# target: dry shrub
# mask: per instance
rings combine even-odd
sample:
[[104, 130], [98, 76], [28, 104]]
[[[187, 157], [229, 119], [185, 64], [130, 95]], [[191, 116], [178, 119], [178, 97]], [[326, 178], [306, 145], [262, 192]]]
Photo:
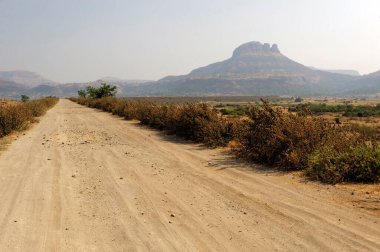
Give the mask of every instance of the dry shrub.
[[239, 154], [249, 158], [254, 161], [277, 166], [281, 169], [290, 170], [306, 170], [308, 175], [326, 183], [350, 182], [378, 182], [380, 174], [380, 147], [366, 142], [365, 134], [352, 127], [342, 127], [334, 125], [322, 118], [316, 117], [303, 112], [294, 114], [285, 112], [281, 109], [275, 108], [264, 101], [263, 105], [251, 107], [249, 119], [242, 124], [236, 134], [239, 144], [236, 148]]
[[309, 155], [309, 162], [306, 170], [306, 174], [313, 178], [321, 181], [327, 183], [354, 182], [378, 182], [380, 174], [380, 147], [378, 143], [373, 143], [369, 141], [372, 137], [356, 127], [348, 126], [346, 127], [339, 127], [339, 130], [335, 130], [334, 135], [327, 143], [321, 146]]
[[13, 131], [18, 130], [24, 128], [28, 121], [32, 119], [31, 113], [26, 108], [23, 104], [17, 104], [13, 105], [9, 105], [1, 106], [0, 109], [0, 138], [9, 134]]
[[175, 133], [174, 129], [175, 123], [175, 118], [178, 111], [176, 106], [172, 105], [159, 105], [154, 103], [148, 102], [136, 102], [135, 116], [136, 115], [135, 119], [140, 120], [142, 124], [161, 130], [166, 130], [170, 132], [174, 132]]
[[226, 139], [228, 132], [228, 126], [226, 121], [222, 120], [220, 116], [216, 110], [203, 103], [188, 103], [181, 105], [177, 106], [177, 110], [175, 114], [172, 118], [174, 127], [173, 129], [176, 135], [181, 136], [194, 141], [201, 142], [212, 146], [223, 145], [227, 144]]
[[292, 170], [298, 170], [303, 169], [307, 166], [309, 154], [329, 140], [333, 135], [334, 130], [328, 122], [320, 118], [310, 116], [304, 113], [298, 113], [296, 114], [288, 113], [279, 108], [274, 108], [264, 101], [262, 105], [258, 106], [252, 106], [249, 113], [249, 118], [241, 128], [237, 136], [240, 143], [238, 152], [248, 158], [257, 162], [273, 165], [278, 165], [281, 169]]
[[4, 105], [0, 106], [0, 138], [9, 134], [13, 131], [21, 130], [35, 117], [41, 116], [45, 113], [47, 109], [51, 107], [57, 103], [58, 99], [50, 97], [51, 98], [46, 98], [32, 101], [23, 103], [13, 103], [8, 105]]
[[177, 105], [173, 104], [160, 104], [144, 101], [129, 101], [121, 99], [112, 98], [92, 99], [71, 99], [83, 105], [107, 111], [127, 119], [137, 119], [143, 124], [161, 130], [165, 130], [189, 140], [203, 143], [209, 146], [225, 146], [232, 137], [232, 132], [233, 124], [222, 118], [217, 111], [217, 110], [204, 103], [189, 103]]

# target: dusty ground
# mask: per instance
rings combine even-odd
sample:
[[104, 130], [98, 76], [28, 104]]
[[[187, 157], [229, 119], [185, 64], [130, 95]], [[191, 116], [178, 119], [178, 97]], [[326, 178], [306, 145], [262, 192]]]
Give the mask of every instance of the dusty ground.
[[[380, 239], [379, 196], [375, 190], [367, 193], [368, 188], [355, 190], [355, 186], [329, 186], [303, 182], [303, 179], [293, 174], [284, 175], [236, 162], [220, 150], [211, 150], [138, 126], [136, 122], [128, 122], [108, 114], [80, 106], [62, 99], [38, 124], [15, 140], [0, 156], [0, 251], [210, 251], [380, 251]], [[352, 202], [356, 200], [364, 200], [368, 205]]]

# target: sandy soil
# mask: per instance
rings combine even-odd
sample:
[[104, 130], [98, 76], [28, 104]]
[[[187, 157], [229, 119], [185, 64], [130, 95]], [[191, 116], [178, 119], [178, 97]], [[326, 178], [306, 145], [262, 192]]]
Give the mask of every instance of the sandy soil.
[[[380, 251], [380, 235], [379, 198], [377, 194], [360, 190], [355, 194], [350, 187], [329, 186], [303, 182], [303, 179], [293, 174], [282, 174], [237, 162], [220, 150], [210, 150], [140, 126], [135, 122], [129, 122], [105, 113], [83, 107], [66, 100], [61, 100], [37, 125], [16, 139], [0, 156], [0, 251], [267, 251]], [[369, 205], [351, 204], [357, 199], [361, 199]]]

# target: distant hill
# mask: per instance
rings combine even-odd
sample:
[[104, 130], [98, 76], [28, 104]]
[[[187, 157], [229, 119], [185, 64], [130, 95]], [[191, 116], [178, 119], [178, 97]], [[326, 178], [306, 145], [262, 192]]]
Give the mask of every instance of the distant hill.
[[0, 98], [12, 98], [20, 96], [20, 94], [26, 90], [27, 88], [26, 86], [13, 82], [14, 81], [5, 80], [1, 78], [0, 79]]
[[29, 87], [35, 87], [39, 85], [46, 84], [52, 85], [56, 83], [43, 77], [33, 72], [26, 71], [20, 70], [16, 70], [18, 71], [0, 71], [0, 78], [4, 80], [10, 81]]
[[380, 71], [370, 74], [361, 76], [360, 78], [357, 78], [346, 84], [348, 88], [342, 92], [342, 94], [347, 95], [371, 95], [380, 94]]
[[366, 76], [375, 77], [380, 77], [380, 69], [379, 71], [372, 73]]
[[333, 73], [342, 74], [354, 76], [360, 76], [360, 73], [356, 70], [341, 70], [337, 69], [339, 70], [323, 70], [331, 73]]
[[308, 67], [314, 70], [319, 70], [327, 72], [341, 74], [353, 76], [360, 76], [360, 73], [356, 70], [339, 69], [333, 69], [335, 70], [329, 69], [320, 69], [313, 67]]
[[33, 72], [20, 70], [14, 71], [0, 71], [0, 98], [10, 98], [15, 99], [19, 98], [23, 94], [29, 94], [31, 89], [40, 86], [48, 86], [50, 87], [56, 85], [56, 83], [45, 78]]
[[240, 46], [234, 50], [232, 57], [224, 61], [215, 63], [193, 70], [189, 74], [180, 76], [168, 76], [156, 82], [133, 88], [128, 89], [130, 95], [244, 95], [318, 95], [335, 94], [344, 88], [345, 83], [352, 80], [352, 76], [344, 74], [333, 73], [319, 70], [314, 70], [290, 59], [281, 53], [276, 44], [271, 45], [267, 43], [263, 44], [259, 42], [250, 42]]
[[144, 83], [151, 82], [153, 81], [149, 80], [136, 80], [122, 79], [114, 77], [111, 77], [107, 76], [109, 77], [104, 77], [96, 81], [99, 82], [116, 83], [133, 86], [136, 86]]

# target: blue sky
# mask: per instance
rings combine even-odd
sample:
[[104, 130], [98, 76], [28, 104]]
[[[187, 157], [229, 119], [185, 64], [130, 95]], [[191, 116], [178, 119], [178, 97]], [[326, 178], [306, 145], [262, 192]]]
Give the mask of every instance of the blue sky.
[[277, 43], [281, 51], [289, 57], [305, 65], [329, 69], [355, 69], [363, 73], [367, 73], [380, 70], [380, 0], [374, 0], [246, 0], [194, 0], [190, 1], [174, 0], [135, 0], [0, 0], [0, 70], [24, 69], [37, 72], [55, 81], [68, 82], [90, 81], [105, 76], [112, 76], [131, 79], [158, 79], [167, 75], [185, 74], [195, 68], [230, 57], [234, 48], [245, 42], [254, 41]]

